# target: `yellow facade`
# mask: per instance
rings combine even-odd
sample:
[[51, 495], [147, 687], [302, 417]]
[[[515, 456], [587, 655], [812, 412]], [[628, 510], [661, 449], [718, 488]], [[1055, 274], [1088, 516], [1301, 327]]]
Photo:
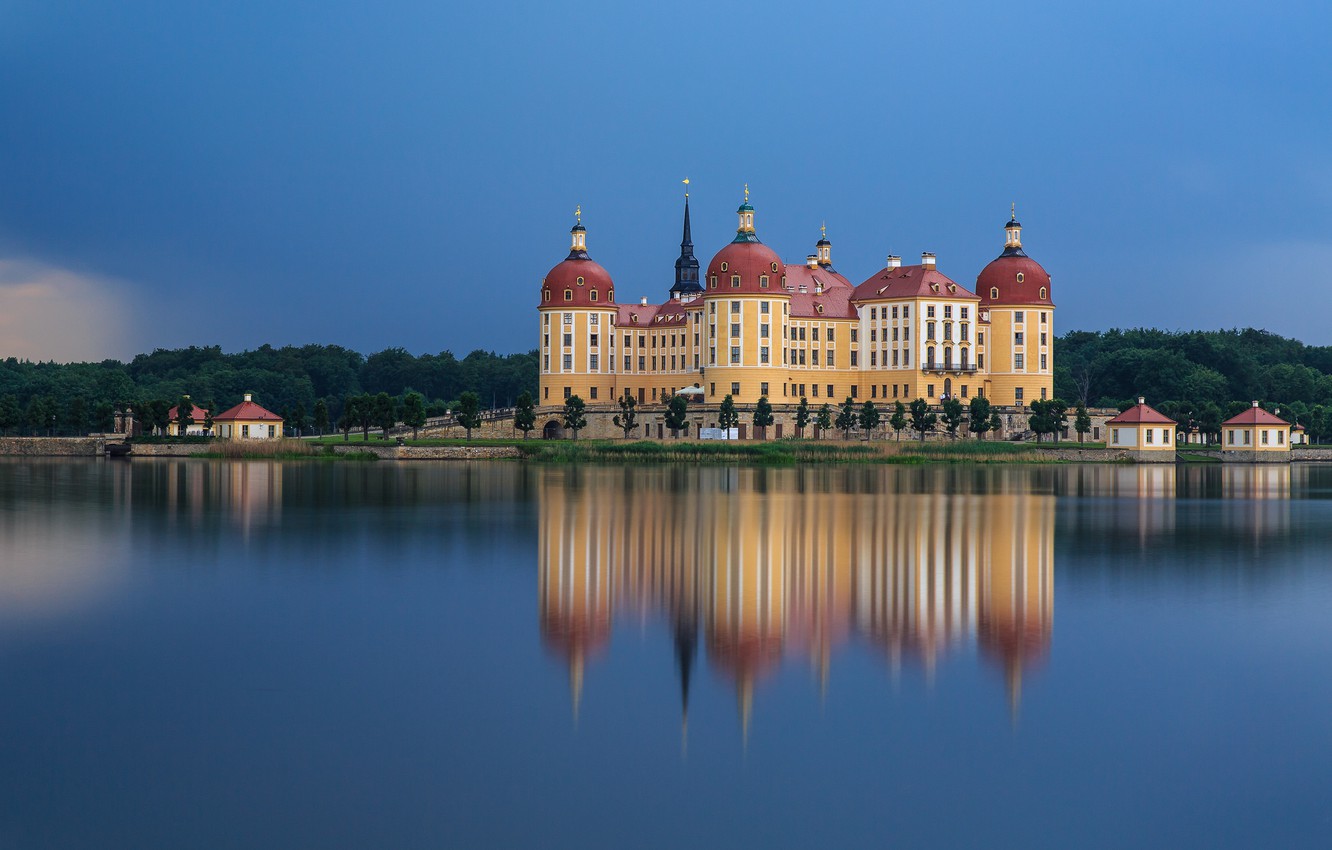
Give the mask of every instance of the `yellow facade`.
[[1173, 453], [1175, 449], [1174, 440], [1176, 425], [1157, 423], [1108, 424], [1110, 435], [1107, 445], [1111, 448], [1123, 448], [1147, 452], [1168, 452]]
[[983, 312], [989, 323], [982, 331], [984, 335], [984, 348], [981, 353], [984, 367], [986, 394], [993, 404], [1004, 406], [1023, 406], [1034, 400], [1045, 400], [1053, 397], [1053, 307], [988, 307]]

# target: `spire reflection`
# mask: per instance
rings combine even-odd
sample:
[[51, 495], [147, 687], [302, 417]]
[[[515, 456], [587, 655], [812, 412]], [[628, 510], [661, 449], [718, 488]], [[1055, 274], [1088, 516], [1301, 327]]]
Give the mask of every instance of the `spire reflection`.
[[801, 469], [542, 469], [537, 472], [540, 503], [539, 578], [540, 627], [544, 642], [569, 667], [575, 714], [587, 663], [609, 646], [612, 620], [660, 615], [670, 623], [681, 694], [681, 720], [687, 729], [689, 692], [701, 642], [708, 663], [734, 687], [742, 732], [746, 734], [759, 685], [787, 659], [805, 659], [825, 690], [833, 654], [856, 641], [874, 647], [890, 665], [919, 664], [930, 676], [941, 658], [973, 641], [1003, 676], [1014, 709], [1020, 695], [1023, 672], [1047, 654], [1052, 635], [1054, 491], [1027, 470], [870, 467]]

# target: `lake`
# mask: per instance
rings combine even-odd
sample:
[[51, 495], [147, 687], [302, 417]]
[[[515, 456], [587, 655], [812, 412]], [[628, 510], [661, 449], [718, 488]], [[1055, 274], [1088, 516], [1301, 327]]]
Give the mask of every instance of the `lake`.
[[0, 848], [658, 847], [721, 846], [1327, 847], [1332, 829], [1332, 466], [827, 466], [803, 468], [568, 467], [511, 463], [112, 461], [0, 459]]

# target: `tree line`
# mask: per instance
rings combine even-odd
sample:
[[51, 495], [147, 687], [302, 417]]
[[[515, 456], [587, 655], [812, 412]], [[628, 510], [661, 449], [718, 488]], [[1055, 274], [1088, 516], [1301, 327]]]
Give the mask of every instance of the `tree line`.
[[395, 347], [367, 356], [339, 346], [311, 345], [276, 348], [265, 345], [255, 350], [226, 354], [218, 346], [153, 351], [130, 360], [64, 364], [8, 359], [0, 360], [0, 434], [75, 435], [112, 430], [116, 409], [132, 409], [140, 421], [166, 428], [169, 409], [188, 393], [195, 404], [217, 414], [240, 402], [245, 392], [252, 392], [257, 402], [290, 421], [302, 420], [313, 429], [321, 405], [330, 429], [343, 417], [347, 398], [386, 395], [400, 406], [415, 392], [429, 416], [443, 415], [467, 390], [476, 394], [480, 409], [512, 406], [523, 391], [536, 392], [538, 361], [536, 351], [505, 355], [478, 350], [459, 360], [450, 352], [416, 355]]

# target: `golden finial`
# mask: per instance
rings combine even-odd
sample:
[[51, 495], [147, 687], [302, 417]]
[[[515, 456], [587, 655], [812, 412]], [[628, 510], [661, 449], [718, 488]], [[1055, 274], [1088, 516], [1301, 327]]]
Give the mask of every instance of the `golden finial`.
[[685, 193], [685, 197], [688, 198], [689, 194], [688, 187], [690, 183], [690, 179], [686, 177], [682, 181], [686, 188]]
[[749, 200], [749, 192], [748, 185], [746, 182], [744, 185], [744, 198], [746, 204]]
[[1015, 202], [1011, 204], [1011, 219], [1009, 220], [1016, 221], [1015, 208]]
[[826, 239], [826, 219], [821, 226], [821, 234], [824, 239]]
[[576, 206], [575, 214], [576, 216], [576, 222], [581, 224], [581, 204]]

